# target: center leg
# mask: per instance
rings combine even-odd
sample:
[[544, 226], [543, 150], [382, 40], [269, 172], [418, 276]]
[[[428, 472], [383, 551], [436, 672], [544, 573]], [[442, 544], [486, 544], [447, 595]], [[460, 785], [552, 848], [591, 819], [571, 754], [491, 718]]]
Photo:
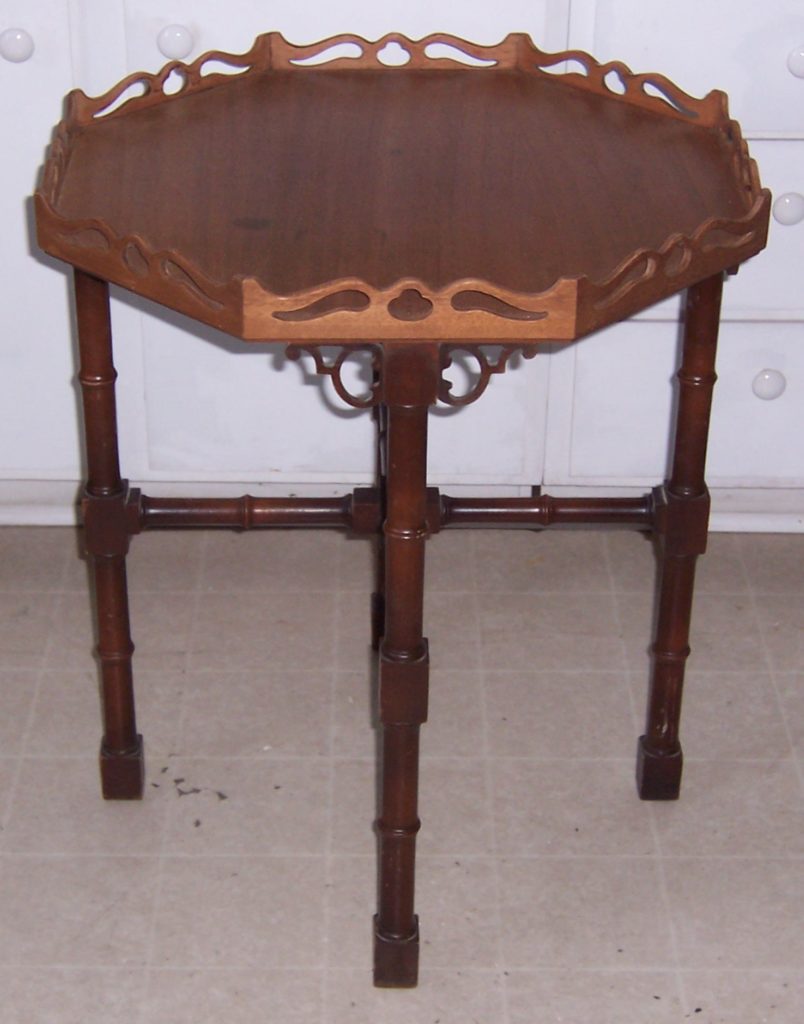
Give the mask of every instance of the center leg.
[[418, 920], [414, 912], [415, 842], [420, 825], [417, 804], [420, 725], [426, 720], [429, 659], [423, 628], [424, 551], [428, 529], [426, 514], [426, 467], [428, 406], [434, 402], [439, 371], [434, 347], [387, 345], [383, 361], [383, 394], [387, 411], [387, 510], [384, 528], [385, 568], [385, 628], [380, 650], [380, 719], [382, 727], [382, 777], [380, 814], [376, 825], [379, 841], [379, 905], [375, 921], [374, 982], [381, 987], [411, 987], [417, 984], [419, 939]]

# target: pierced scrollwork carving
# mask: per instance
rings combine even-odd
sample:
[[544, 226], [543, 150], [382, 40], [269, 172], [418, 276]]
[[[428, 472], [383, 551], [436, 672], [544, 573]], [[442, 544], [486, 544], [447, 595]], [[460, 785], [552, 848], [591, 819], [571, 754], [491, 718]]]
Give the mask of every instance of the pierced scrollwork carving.
[[[380, 383], [380, 351], [375, 345], [355, 345], [341, 347], [332, 361], [328, 362], [325, 354], [319, 346], [293, 344], [286, 347], [286, 356], [292, 360], [297, 362], [304, 353], [313, 358], [316, 374], [331, 377], [334, 390], [342, 401], [353, 408], [360, 410], [369, 409], [379, 404], [381, 392]], [[345, 364], [356, 352], [367, 352], [371, 354], [372, 383], [365, 395], [354, 395], [344, 383], [342, 373]]]
[[666, 115], [707, 125], [723, 124], [728, 120], [726, 95], [718, 90], [713, 90], [701, 99], [689, 95], [660, 73], [635, 73], [621, 61], [600, 62], [586, 52], [577, 50], [549, 53], [541, 50], [526, 36], [521, 42], [522, 52], [528, 54], [527, 59], [520, 58], [520, 66], [528, 67], [569, 80], [573, 85], [644, 107]]
[[[72, 226], [58, 227], [57, 236], [67, 250], [78, 249], [85, 253], [97, 253], [109, 256], [116, 261], [117, 273], [109, 277], [130, 288], [135, 280], [151, 277], [179, 286], [185, 297], [193, 302], [193, 309], [200, 305], [215, 313], [224, 310], [232, 287], [212, 282], [188, 261], [171, 252], [153, 252], [141, 237], [134, 235], [118, 237], [100, 220], [85, 220]], [[52, 215], [42, 202], [42, 217]]]
[[[378, 345], [353, 345], [340, 347], [333, 357], [328, 357], [326, 349], [318, 345], [291, 344], [286, 347], [286, 356], [296, 362], [305, 354], [313, 359], [315, 373], [330, 378], [336, 393], [343, 402], [355, 409], [364, 410], [380, 405], [383, 400], [383, 365], [382, 348]], [[489, 384], [492, 376], [506, 371], [512, 357], [519, 352], [528, 360], [537, 354], [536, 347], [517, 345], [494, 345], [474, 346], [445, 344], [440, 346], [440, 368], [442, 373], [437, 392], [438, 401], [452, 407], [468, 406], [482, 396]], [[364, 395], [355, 395], [343, 381], [343, 367], [352, 356], [359, 352], [370, 353], [371, 384]], [[453, 363], [454, 353], [462, 353], [475, 361], [477, 368], [472, 384], [463, 394], [453, 394], [453, 382], [442, 375]]]
[[[36, 195], [37, 230], [43, 249], [90, 272], [249, 341], [275, 341], [314, 346], [329, 340], [339, 345], [358, 343], [365, 347], [383, 340], [451, 342], [463, 338], [481, 370], [477, 386], [458, 400], [445, 382], [441, 399], [451, 405], [466, 404], [484, 391], [490, 374], [505, 368], [482, 358], [473, 346], [495, 339], [499, 344], [572, 340], [725, 268], [737, 266], [764, 246], [770, 203], [736, 122], [729, 120], [726, 97], [716, 90], [697, 100], [657, 73], [635, 74], [621, 62], [600, 63], [584, 51], [543, 52], [523, 33], [513, 33], [494, 46], [481, 46], [441, 33], [414, 40], [392, 32], [373, 42], [348, 33], [299, 47], [273, 32], [259, 37], [247, 53], [207, 52], [189, 64], [173, 61], [156, 73], [137, 72], [95, 99], [76, 89], [69, 96], [65, 121], [57, 129]], [[88, 126], [102, 134], [104, 123], [214, 87], [227, 88], [229, 80], [288, 73], [301, 76], [316, 68], [396, 75], [418, 70], [469, 71], [473, 75], [519, 72], [569, 86], [716, 132], [740, 194], [730, 216], [710, 219], [684, 234], [672, 233], [660, 244], [632, 251], [593, 278], [576, 272], [537, 292], [513, 291], [506, 282], [473, 277], [444, 281], [409, 275], [387, 284], [350, 275], [326, 280], [279, 294], [256, 276], [241, 275], [218, 280], [214, 262], [194, 253], [168, 248], [112, 223], [63, 214], [60, 197], [75, 152]], [[351, 397], [340, 379], [345, 354], [329, 366], [337, 392], [356, 409], [375, 404], [376, 396]], [[232, 221], [236, 228], [260, 227], [268, 221], [246, 217]], [[620, 251], [612, 247], [612, 264]]]
[[271, 41], [275, 33], [258, 36], [250, 50], [243, 54], [233, 54], [220, 51], [212, 51], [202, 54], [191, 65], [172, 60], [156, 73], [134, 72], [101, 96], [91, 98], [78, 88], [69, 94], [66, 120], [69, 127], [88, 124], [98, 119], [115, 116], [122, 112], [154, 105], [176, 97], [213, 87], [229, 76], [267, 70], [271, 67]]
[[[496, 357], [489, 352], [491, 346], [477, 347], [468, 347], [460, 345], [441, 345], [440, 355], [442, 375], [438, 390], [438, 398], [442, 403], [454, 407], [469, 405], [478, 399], [485, 391], [493, 375], [505, 372], [512, 356], [520, 350], [524, 358], [533, 358], [537, 352], [536, 348], [527, 346], [511, 345], [496, 346]], [[443, 372], [453, 364], [453, 355], [457, 352], [466, 353], [477, 362], [478, 374], [471, 387], [462, 395], [452, 394], [453, 382], [443, 376]]]
[[738, 222], [713, 217], [703, 223], [691, 236], [672, 234], [658, 250], [641, 250], [631, 255], [605, 280], [593, 283], [587, 282], [587, 292], [593, 296], [594, 308], [603, 311], [616, 307], [644, 286], [649, 286], [657, 280], [669, 282], [682, 277], [695, 257], [741, 249], [752, 242], [763, 229], [762, 211], [767, 202], [762, 194], [747, 217]]

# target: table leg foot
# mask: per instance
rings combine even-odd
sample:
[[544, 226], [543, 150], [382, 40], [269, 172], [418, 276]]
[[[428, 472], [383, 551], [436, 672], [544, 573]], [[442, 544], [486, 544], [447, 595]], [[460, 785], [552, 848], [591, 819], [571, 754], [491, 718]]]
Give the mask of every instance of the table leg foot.
[[374, 919], [374, 985], [378, 987], [399, 988], [411, 988], [416, 986], [418, 981], [419, 939], [418, 916], [414, 918], [414, 932], [406, 938], [400, 938], [385, 936], [379, 931], [377, 915]]
[[647, 737], [643, 735], [639, 738], [637, 757], [637, 785], [639, 797], [644, 800], [674, 800], [679, 798], [683, 763], [683, 754], [680, 746], [668, 753], [662, 753], [651, 749], [647, 741]]
[[137, 735], [137, 746], [128, 751], [120, 752], [110, 750], [101, 743], [100, 756], [100, 769], [103, 798], [113, 800], [136, 800], [142, 798], [144, 787], [144, 753], [142, 735]]

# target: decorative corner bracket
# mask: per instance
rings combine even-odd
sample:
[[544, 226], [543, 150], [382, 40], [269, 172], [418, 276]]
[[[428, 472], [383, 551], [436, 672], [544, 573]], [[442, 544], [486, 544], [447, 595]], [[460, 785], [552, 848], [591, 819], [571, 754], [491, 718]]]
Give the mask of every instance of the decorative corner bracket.
[[[443, 403], [452, 407], [458, 407], [468, 405], [480, 398], [489, 385], [492, 375], [504, 373], [512, 356], [519, 351], [528, 359], [533, 358], [537, 353], [538, 349], [534, 347], [515, 345], [499, 345], [496, 357], [491, 356], [487, 349], [492, 346], [476, 347], [468, 347], [464, 345], [442, 345], [440, 349], [440, 362], [442, 374], [438, 390], [438, 400]], [[471, 387], [463, 395], [456, 395], [452, 393], [453, 383], [442, 375], [453, 363], [453, 354], [458, 351], [467, 353], [477, 362], [478, 375]]]
[[[381, 364], [379, 348], [371, 345], [347, 346], [339, 348], [333, 360], [329, 363], [318, 345], [287, 345], [286, 354], [289, 359], [297, 362], [304, 353], [312, 357], [317, 374], [330, 377], [335, 391], [340, 399], [346, 404], [358, 410], [370, 409], [380, 403], [380, 368]], [[361, 396], [353, 394], [344, 383], [342, 373], [344, 365], [356, 352], [367, 352], [371, 353], [372, 383], [367, 393]]]
[[[439, 362], [440, 376], [437, 388], [437, 400], [453, 408], [471, 404], [481, 397], [486, 390], [493, 375], [504, 373], [514, 355], [519, 352], [527, 359], [533, 358], [539, 350], [535, 347], [516, 345], [491, 345], [477, 346], [444, 344], [439, 347]], [[303, 354], [313, 358], [315, 373], [330, 378], [337, 395], [344, 403], [358, 410], [367, 410], [383, 402], [383, 362], [381, 345], [341, 346], [333, 358], [328, 359], [321, 346], [292, 344], [286, 347], [287, 358], [297, 362]], [[369, 352], [371, 356], [372, 383], [364, 395], [355, 395], [343, 381], [344, 364], [357, 352]], [[462, 394], [453, 394], [453, 383], [443, 375], [453, 363], [453, 355], [457, 352], [465, 353], [477, 363], [477, 374], [469, 389]]]

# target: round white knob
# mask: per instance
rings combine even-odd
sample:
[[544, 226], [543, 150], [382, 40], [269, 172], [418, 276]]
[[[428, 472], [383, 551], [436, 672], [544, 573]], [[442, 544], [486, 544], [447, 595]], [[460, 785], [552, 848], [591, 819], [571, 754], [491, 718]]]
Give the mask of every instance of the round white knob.
[[800, 78], [804, 78], [804, 42], [794, 48], [789, 54], [787, 58], [787, 66], [790, 72], [795, 76]]
[[28, 60], [34, 52], [34, 40], [28, 32], [20, 28], [8, 28], [0, 34], [0, 55], [9, 62], [20, 63]]
[[779, 196], [774, 202], [772, 210], [774, 219], [781, 224], [786, 225], [796, 224], [804, 220], [804, 196], [798, 193], [790, 192]]
[[780, 371], [766, 368], [760, 371], [754, 379], [752, 385], [753, 393], [759, 398], [765, 400], [772, 400], [778, 398], [784, 391], [786, 387], [786, 380], [784, 375]]
[[192, 32], [185, 26], [177, 24], [171, 24], [162, 29], [157, 36], [157, 45], [161, 53], [169, 59], [180, 60], [189, 55], [195, 44]]

